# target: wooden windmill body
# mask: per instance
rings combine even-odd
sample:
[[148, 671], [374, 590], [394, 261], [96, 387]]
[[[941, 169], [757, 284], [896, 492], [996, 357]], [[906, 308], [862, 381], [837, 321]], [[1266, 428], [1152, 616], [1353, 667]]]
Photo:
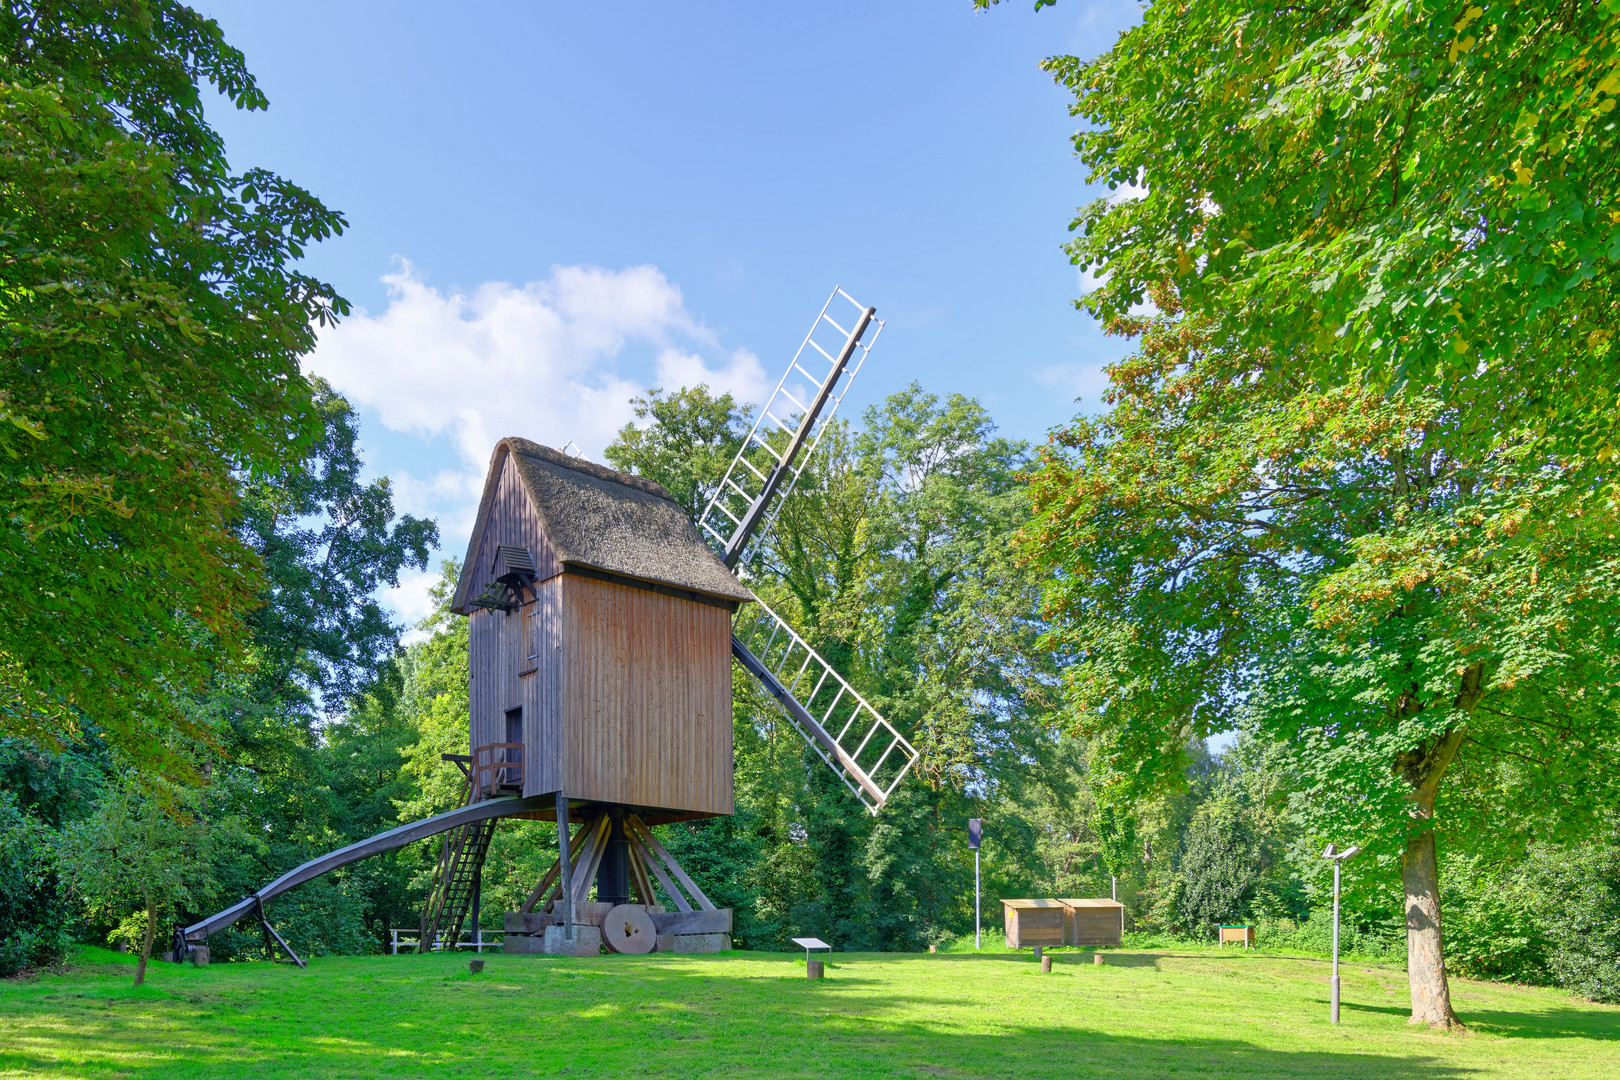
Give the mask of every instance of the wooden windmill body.
[[516, 437], [497, 444], [452, 610], [469, 618], [469, 757], [491, 746], [516, 753], [485, 754], [482, 769], [516, 756], [523, 767], [503, 772], [501, 787], [517, 787], [525, 797], [564, 791], [575, 807], [622, 806], [635, 809], [649, 824], [733, 813], [731, 621], [734, 611], [753, 597], [701, 540], [682, 508], [658, 485]]
[[696, 524], [657, 483], [513, 436], [496, 445], [451, 610], [469, 619], [469, 753], [447, 755], [467, 776], [466, 805], [370, 837], [296, 867], [183, 933], [189, 944], [251, 916], [273, 937], [264, 906], [277, 896], [337, 867], [432, 837], [442, 837], [438, 868], [417, 936], [418, 950], [458, 947], [465, 925], [479, 926], [481, 868], [497, 823], [511, 817], [556, 821], [559, 856], [517, 911], [506, 914], [506, 952], [642, 951], [683, 938], [711, 947], [731, 929], [730, 912], [717, 908], [651, 831], [659, 825], [733, 813], [732, 661], [760, 683], [815, 752], [872, 814], [882, 808], [917, 758], [916, 750], [798, 632], [740, 582], [749, 544], [791, 492], [882, 327], [872, 310], [835, 288]]

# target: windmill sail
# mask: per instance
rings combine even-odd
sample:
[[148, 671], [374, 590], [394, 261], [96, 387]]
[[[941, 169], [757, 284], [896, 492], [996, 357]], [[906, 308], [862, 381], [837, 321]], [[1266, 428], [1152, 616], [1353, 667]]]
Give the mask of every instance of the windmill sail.
[[[767, 529], [783, 499], [791, 492], [881, 331], [874, 309], [862, 305], [839, 287], [834, 289], [700, 518], [700, 526], [721, 551], [726, 566], [737, 569], [749, 542], [764, 525]], [[770, 692], [805, 739], [872, 814], [881, 809], [917, 758], [917, 750], [785, 621], [762, 602], [740, 608], [733, 624], [732, 655]], [[811, 393], [798, 385], [801, 377], [817, 388]]]
[[[702, 531], [717, 544], [728, 567], [736, 567], [749, 540], [764, 523], [767, 527], [783, 497], [791, 491], [880, 333], [883, 323], [874, 318], [875, 310], [861, 305], [840, 288], [835, 288], [764, 407], [699, 520]], [[800, 378], [817, 389], [808, 392]]]
[[767, 688], [809, 743], [872, 814], [881, 809], [917, 758], [916, 749], [891, 725], [785, 621], [761, 601], [740, 609], [734, 628], [733, 655]]

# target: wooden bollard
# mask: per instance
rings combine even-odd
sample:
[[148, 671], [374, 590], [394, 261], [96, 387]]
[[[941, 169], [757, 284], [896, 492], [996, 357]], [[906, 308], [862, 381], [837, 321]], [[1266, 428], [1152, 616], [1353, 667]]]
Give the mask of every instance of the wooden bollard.
[[1052, 969], [1052, 957], [1046, 956], [1041, 959], [1041, 969], [1043, 973], [1051, 973]]
[[1095, 966], [1103, 966], [1105, 963], [1105, 956], [1101, 953], [1095, 953], [1093, 956], [1093, 962]]
[[1043, 947], [1038, 945], [1037, 945], [1032, 947], [1033, 955], [1035, 960], [1040, 961], [1043, 959]]
[[824, 978], [824, 961], [815, 960], [809, 960], [807, 963], [807, 978], [813, 980], [819, 980]]
[[938, 943], [930, 943], [928, 950], [930, 954], [934, 954], [938, 952]]
[[485, 962], [483, 959], [474, 959], [469, 962], [469, 970], [471, 974], [479, 974], [484, 970]]

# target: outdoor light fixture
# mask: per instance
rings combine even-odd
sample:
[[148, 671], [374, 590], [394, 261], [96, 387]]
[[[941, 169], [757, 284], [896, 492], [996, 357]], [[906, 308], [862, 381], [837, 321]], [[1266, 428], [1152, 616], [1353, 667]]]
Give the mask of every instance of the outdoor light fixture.
[[1329, 843], [1322, 856], [1332, 862], [1334, 871], [1334, 891], [1332, 949], [1332, 970], [1330, 996], [1330, 1023], [1337, 1025], [1340, 1021], [1339, 929], [1339, 917], [1341, 866], [1343, 862], [1355, 856], [1362, 849], [1358, 844], [1343, 851], [1338, 850], [1336, 844]]

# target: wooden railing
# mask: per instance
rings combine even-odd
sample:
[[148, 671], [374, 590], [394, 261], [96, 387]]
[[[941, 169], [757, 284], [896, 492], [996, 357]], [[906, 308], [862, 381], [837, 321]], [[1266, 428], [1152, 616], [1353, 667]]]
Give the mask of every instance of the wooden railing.
[[516, 788], [521, 790], [523, 783], [522, 743], [503, 742], [480, 746], [474, 750], [468, 769], [471, 788], [468, 803], [476, 802], [488, 796], [499, 794], [503, 789]]

